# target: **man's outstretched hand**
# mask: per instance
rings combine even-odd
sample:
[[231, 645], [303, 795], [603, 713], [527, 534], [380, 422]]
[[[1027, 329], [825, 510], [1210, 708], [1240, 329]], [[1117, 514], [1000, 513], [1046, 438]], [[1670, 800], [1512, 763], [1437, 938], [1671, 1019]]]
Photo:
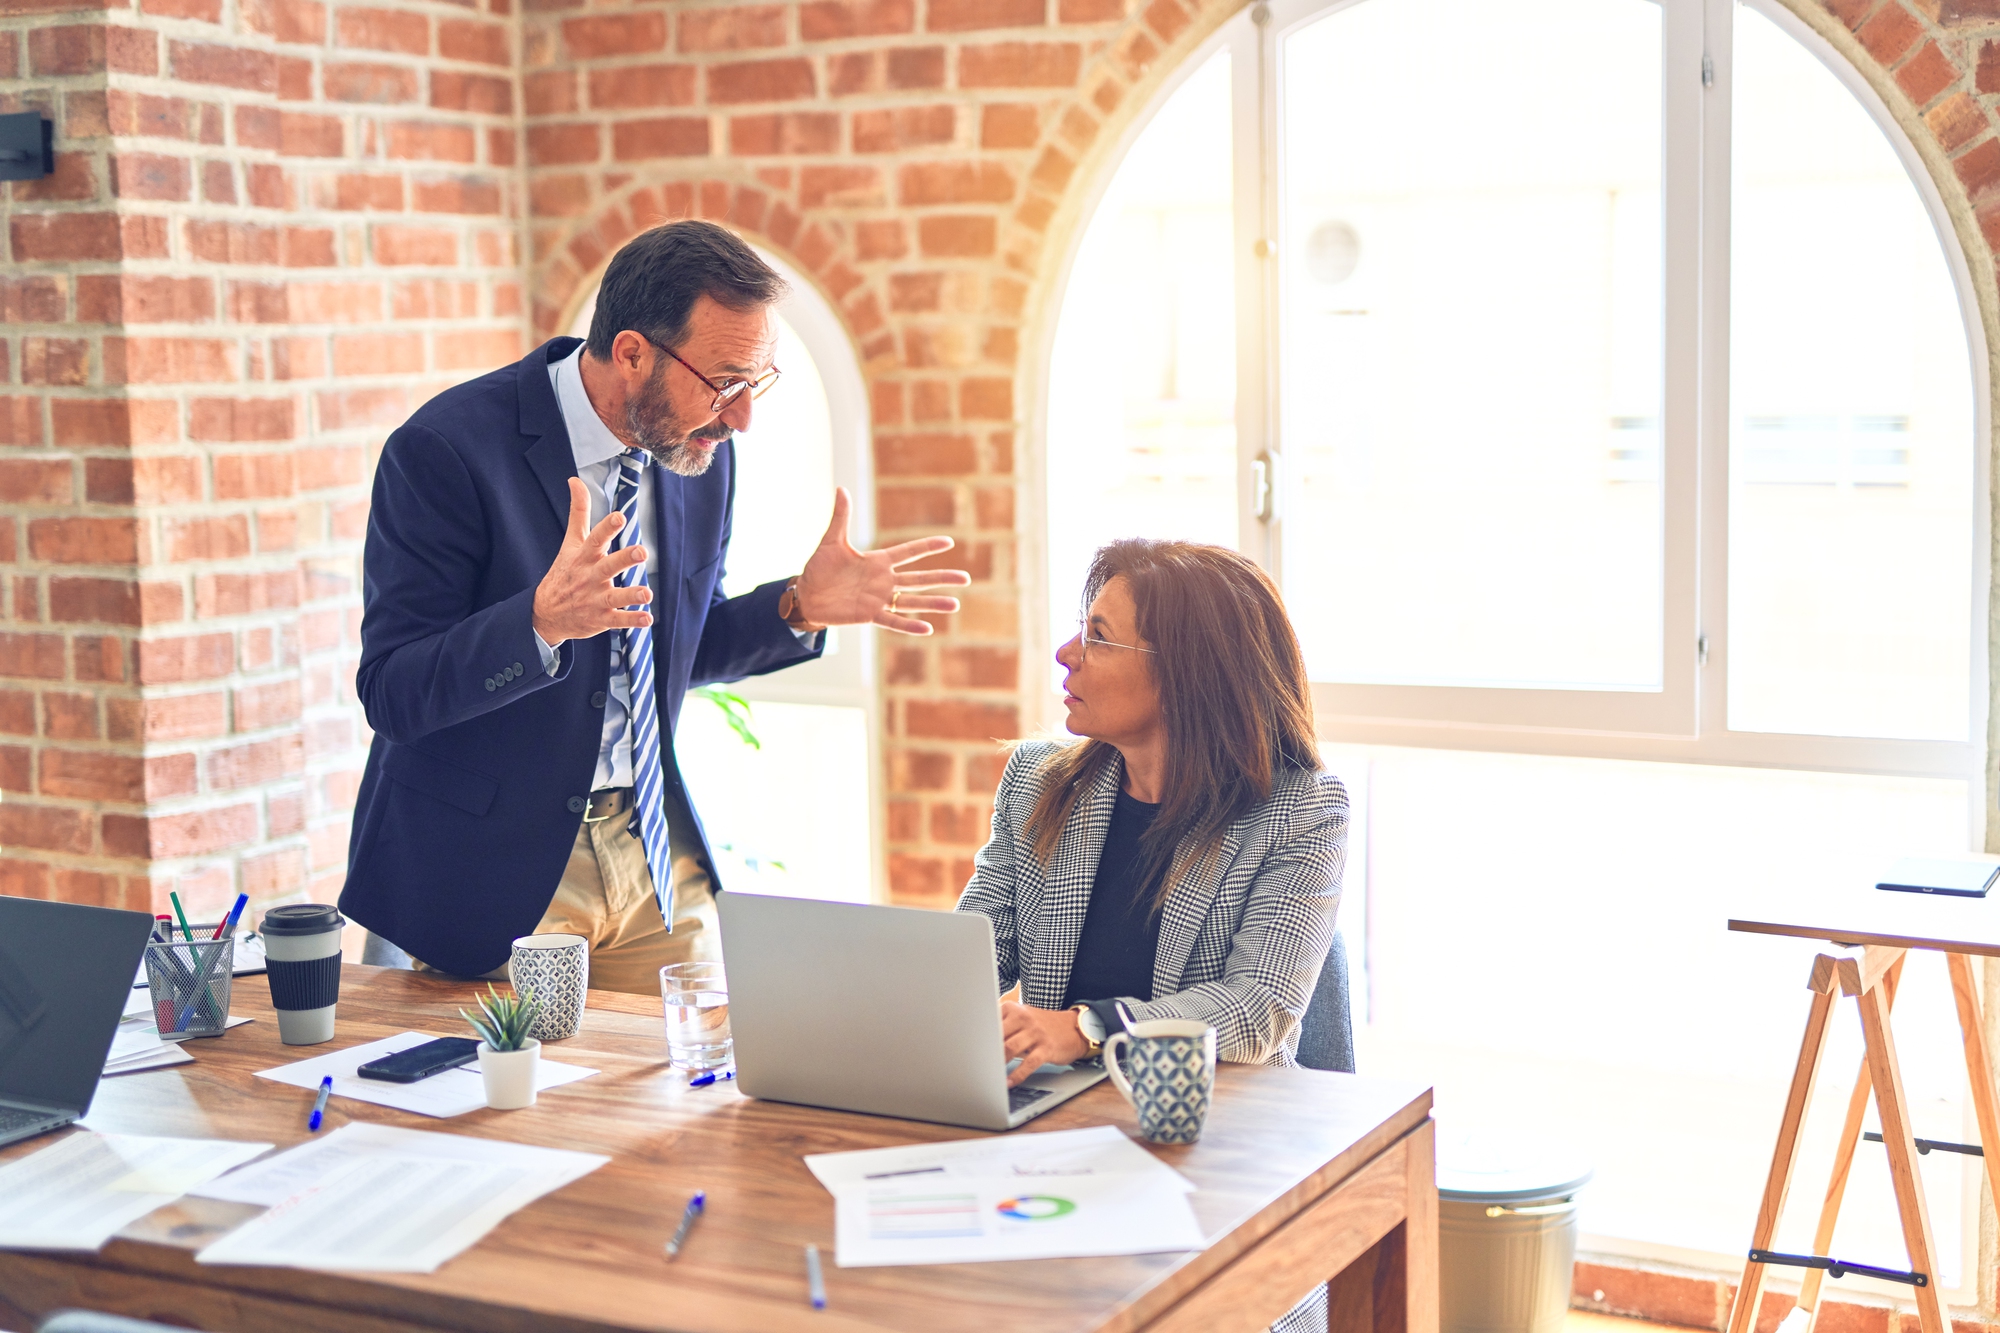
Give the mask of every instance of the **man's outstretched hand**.
[[880, 550], [859, 552], [848, 539], [851, 500], [845, 488], [836, 488], [831, 523], [801, 574], [796, 593], [800, 610], [813, 627], [872, 623], [888, 630], [920, 636], [934, 633], [931, 623], [916, 618], [917, 613], [952, 613], [960, 609], [957, 597], [925, 594], [922, 590], [970, 585], [970, 574], [961, 570], [900, 571], [898, 567], [954, 547], [954, 539], [942, 535], [913, 540]]
[[584, 481], [573, 476], [569, 481], [571, 504], [567, 531], [557, 556], [535, 592], [532, 615], [533, 630], [552, 648], [570, 639], [586, 639], [609, 629], [651, 626], [650, 612], [625, 608], [646, 606], [653, 597], [648, 586], [618, 587], [613, 579], [646, 559], [645, 547], [636, 543], [610, 554], [607, 547], [624, 525], [623, 514], [614, 510], [587, 532], [589, 500]]

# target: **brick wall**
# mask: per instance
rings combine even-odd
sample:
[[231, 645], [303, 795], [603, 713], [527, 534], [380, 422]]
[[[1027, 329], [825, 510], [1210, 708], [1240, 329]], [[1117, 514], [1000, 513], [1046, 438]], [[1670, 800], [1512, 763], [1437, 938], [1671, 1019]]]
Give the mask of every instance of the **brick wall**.
[[0, 891], [160, 910], [174, 887], [197, 915], [213, 915], [243, 889], [258, 903], [338, 892], [366, 732], [350, 686], [358, 647], [358, 562], [373, 452], [387, 429], [440, 387], [518, 355], [523, 339], [514, 21], [505, 3], [337, 5], [301, 0], [127, 0], [84, 15], [38, 0], [0, 3], [0, 104], [44, 111], [57, 122], [59, 172], [48, 181], [7, 187], [0, 300], [0, 562], [7, 565], [0, 642]]

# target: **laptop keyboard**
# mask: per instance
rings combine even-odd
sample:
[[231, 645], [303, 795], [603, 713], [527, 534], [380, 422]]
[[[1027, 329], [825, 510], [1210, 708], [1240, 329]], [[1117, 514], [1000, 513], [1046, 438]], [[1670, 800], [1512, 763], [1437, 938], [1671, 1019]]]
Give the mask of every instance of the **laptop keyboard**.
[[36, 1111], [0, 1106], [0, 1142], [5, 1142], [10, 1135], [43, 1127], [51, 1127], [61, 1123], [61, 1118], [44, 1111]]
[[1021, 1087], [1013, 1087], [1008, 1092], [1010, 1114], [1021, 1110], [1050, 1095], [1050, 1090], [1045, 1088]]

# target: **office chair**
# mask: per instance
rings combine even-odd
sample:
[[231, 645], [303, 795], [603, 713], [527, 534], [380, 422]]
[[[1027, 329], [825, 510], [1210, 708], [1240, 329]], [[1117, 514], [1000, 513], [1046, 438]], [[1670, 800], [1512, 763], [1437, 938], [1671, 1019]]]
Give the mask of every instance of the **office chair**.
[[1343, 935], [1336, 931], [1302, 1021], [1297, 1057], [1301, 1065], [1308, 1068], [1351, 1073], [1356, 1071], [1349, 994], [1349, 972]]

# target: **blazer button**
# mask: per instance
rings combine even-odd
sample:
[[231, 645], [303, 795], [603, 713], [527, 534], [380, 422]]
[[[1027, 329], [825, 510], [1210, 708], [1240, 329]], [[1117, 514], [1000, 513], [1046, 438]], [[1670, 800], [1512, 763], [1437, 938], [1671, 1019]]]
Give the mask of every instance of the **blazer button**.
[[511, 668], [512, 672], [518, 677], [525, 673], [522, 663], [516, 661]]
[[484, 682], [485, 689], [489, 692], [496, 690], [497, 686], [496, 680], [491, 677], [487, 677]]
[[588, 805], [586, 798], [579, 796], [571, 796], [567, 802], [567, 807], [570, 812], [580, 814], [584, 812]]
[[590, 703], [593, 708], [601, 709], [605, 707], [609, 698], [605, 691], [598, 691], [593, 693], [590, 699]]
[[511, 668], [504, 669], [501, 675], [502, 682], [510, 682], [516, 678], [517, 673]]

